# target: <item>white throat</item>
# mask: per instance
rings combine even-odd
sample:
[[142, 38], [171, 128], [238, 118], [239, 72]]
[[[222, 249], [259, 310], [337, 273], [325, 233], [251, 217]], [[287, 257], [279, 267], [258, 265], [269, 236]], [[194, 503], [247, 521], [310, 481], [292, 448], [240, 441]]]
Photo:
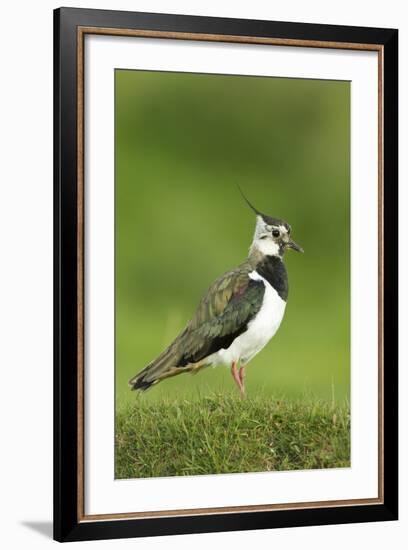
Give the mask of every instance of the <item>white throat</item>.
[[261, 239], [254, 241], [251, 246], [251, 251], [255, 250], [259, 250], [263, 255], [268, 256], [280, 256], [280, 250], [279, 245], [270, 238]]

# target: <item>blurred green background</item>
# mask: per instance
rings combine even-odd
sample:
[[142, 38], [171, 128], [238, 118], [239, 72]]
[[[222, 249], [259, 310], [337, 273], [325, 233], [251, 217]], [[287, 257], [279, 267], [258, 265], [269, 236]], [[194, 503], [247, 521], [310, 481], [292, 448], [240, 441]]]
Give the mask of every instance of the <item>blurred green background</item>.
[[[268, 393], [293, 399], [308, 395], [328, 400], [342, 400], [349, 395], [350, 373], [350, 280], [349, 248], [350, 91], [349, 82], [117, 70], [115, 74], [116, 236], [115, 268], [116, 274], [116, 407], [136, 398], [126, 382], [164, 349], [190, 319], [201, 297], [213, 280], [245, 259], [253, 234], [255, 218], [239, 194], [236, 184], [240, 185], [254, 205], [267, 214], [285, 219], [292, 225], [293, 237], [305, 250], [304, 256], [288, 250], [285, 256], [290, 288], [286, 313], [280, 329], [265, 349], [256, 356], [247, 369], [247, 394]], [[142, 396], [147, 400], [183, 398], [195, 399], [212, 391], [237, 392], [227, 367], [203, 370], [196, 376], [186, 374], [164, 381]]]

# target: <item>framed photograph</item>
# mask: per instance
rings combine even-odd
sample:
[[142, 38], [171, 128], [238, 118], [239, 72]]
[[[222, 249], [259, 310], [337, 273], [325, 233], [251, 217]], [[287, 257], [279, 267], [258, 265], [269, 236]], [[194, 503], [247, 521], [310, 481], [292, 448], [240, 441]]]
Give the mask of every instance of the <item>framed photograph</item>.
[[174, 15], [62, 8], [54, 13], [54, 210], [55, 214], [54, 539], [66, 541], [389, 520], [397, 520], [397, 30]]

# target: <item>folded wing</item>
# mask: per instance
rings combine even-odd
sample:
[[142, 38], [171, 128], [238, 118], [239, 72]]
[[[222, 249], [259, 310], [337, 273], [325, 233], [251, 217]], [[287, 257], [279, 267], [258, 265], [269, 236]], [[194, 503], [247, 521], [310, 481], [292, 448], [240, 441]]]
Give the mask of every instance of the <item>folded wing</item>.
[[196, 369], [200, 366], [204, 366], [207, 357], [221, 349], [227, 349], [238, 336], [246, 330], [248, 324], [258, 312], [262, 305], [265, 289], [263, 281], [250, 279], [249, 274], [253, 268], [246, 262], [238, 268], [225, 274], [215, 281], [201, 301], [194, 316], [185, 328], [163, 353], [148, 365], [129, 382], [133, 389], [145, 389], [165, 378]]

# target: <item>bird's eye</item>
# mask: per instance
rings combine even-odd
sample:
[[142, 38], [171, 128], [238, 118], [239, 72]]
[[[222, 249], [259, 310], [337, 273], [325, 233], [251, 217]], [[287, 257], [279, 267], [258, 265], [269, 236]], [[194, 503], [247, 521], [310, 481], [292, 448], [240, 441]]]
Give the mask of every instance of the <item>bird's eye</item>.
[[280, 231], [276, 229], [272, 231], [272, 235], [275, 237], [279, 237], [280, 235]]

